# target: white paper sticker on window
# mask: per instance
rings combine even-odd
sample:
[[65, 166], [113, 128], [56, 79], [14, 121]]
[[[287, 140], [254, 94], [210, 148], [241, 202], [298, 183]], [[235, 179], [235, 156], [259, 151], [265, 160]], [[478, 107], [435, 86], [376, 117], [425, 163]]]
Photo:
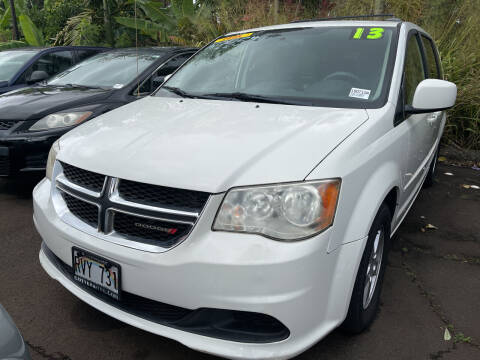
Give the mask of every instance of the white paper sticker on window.
[[350, 92], [349, 97], [364, 99], [366, 100], [370, 98], [369, 97], [371, 92], [371, 90], [362, 89], [356, 88], [352, 88]]
[[119, 89], [123, 88], [124, 84], [116, 84], [114, 85], [113, 86], [114, 89]]

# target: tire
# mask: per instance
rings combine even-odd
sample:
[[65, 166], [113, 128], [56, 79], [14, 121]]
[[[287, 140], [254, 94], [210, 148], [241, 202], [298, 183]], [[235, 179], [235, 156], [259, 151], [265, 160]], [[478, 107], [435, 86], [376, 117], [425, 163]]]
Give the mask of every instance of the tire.
[[[345, 331], [353, 334], [357, 334], [368, 328], [374, 320], [378, 311], [380, 295], [385, 271], [390, 244], [390, 236], [391, 216], [390, 211], [386, 204], [382, 204], [375, 218], [369, 233], [367, 242], [357, 274], [347, 316], [341, 327]], [[366, 291], [367, 279], [373, 286], [373, 290]], [[367, 277], [367, 270], [372, 274], [376, 273], [376, 276]], [[377, 263], [376, 272], [373, 264]], [[380, 267], [378, 270], [378, 263], [380, 263]]]
[[426, 176], [423, 186], [427, 188], [433, 186], [435, 177], [436, 166], [438, 159], [439, 149], [437, 148], [433, 159], [430, 165], [429, 170]]

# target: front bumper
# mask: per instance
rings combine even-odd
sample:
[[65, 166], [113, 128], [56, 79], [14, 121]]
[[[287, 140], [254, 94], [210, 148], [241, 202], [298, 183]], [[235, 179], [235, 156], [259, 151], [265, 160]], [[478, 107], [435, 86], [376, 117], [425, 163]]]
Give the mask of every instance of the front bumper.
[[341, 323], [345, 317], [358, 265], [365, 241], [356, 241], [342, 246], [327, 255], [327, 249], [332, 231], [327, 231], [309, 240], [290, 243], [278, 242], [254, 235], [214, 232], [210, 230], [221, 196], [214, 196], [188, 239], [176, 247], [164, 253], [151, 253], [125, 247], [86, 234], [63, 223], [56, 214], [50, 199], [50, 181], [45, 179], [34, 189], [34, 218], [36, 226], [46, 245], [66, 266], [71, 266], [71, 247], [76, 246], [116, 262], [122, 266], [122, 290], [152, 300], [191, 310], [203, 308], [220, 309], [265, 314], [278, 320], [288, 328], [289, 336], [283, 340], [266, 343], [240, 342], [233, 339], [221, 339], [163, 325], [119, 308], [77, 285], [49, 258], [44, 250], [40, 250], [40, 261], [46, 272], [79, 298], [101, 311], [131, 325], [159, 335], [174, 339], [196, 350], [235, 359], [279, 359], [292, 357], [307, 349]]
[[47, 132], [31, 133], [0, 132], [0, 176], [13, 176], [23, 172], [40, 171], [44, 171], [46, 166], [49, 151], [53, 143], [67, 131], [60, 131], [56, 130]]

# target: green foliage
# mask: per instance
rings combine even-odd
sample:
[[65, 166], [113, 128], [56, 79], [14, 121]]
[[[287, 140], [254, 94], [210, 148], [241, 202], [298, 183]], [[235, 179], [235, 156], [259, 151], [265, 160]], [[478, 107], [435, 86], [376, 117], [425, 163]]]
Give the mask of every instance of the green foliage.
[[3, 13], [1, 18], [0, 21], [0, 27], [1, 29], [5, 29], [9, 27], [10, 26], [11, 18], [11, 10], [9, 6]]
[[19, 19], [19, 23], [26, 41], [29, 45], [36, 46], [44, 46], [45, 44], [42, 32], [37, 28], [28, 15], [22, 14], [18, 17]]
[[162, 32], [165, 31], [165, 26], [157, 23], [150, 20], [139, 19], [135, 19], [124, 17], [116, 17], [115, 20], [120, 24], [133, 29], [137, 29], [144, 34], [149, 36], [156, 40], [160, 40], [162, 37]]
[[84, 0], [52, 0], [50, 1], [46, 1], [43, 8], [39, 9], [32, 9], [32, 11], [39, 11], [36, 19], [32, 17], [32, 20], [41, 27], [47, 39], [54, 39], [67, 23], [68, 19], [79, 14], [84, 11]]
[[56, 45], [71, 45], [75, 46], [84, 45], [97, 45], [101, 44], [101, 36], [102, 30], [100, 25], [93, 23], [92, 19], [93, 15], [93, 11], [85, 11], [77, 15], [68, 19], [65, 27], [58, 33], [54, 43]]
[[171, 0], [170, 6], [166, 8], [160, 8], [158, 1], [150, 0], [137, 0], [139, 15], [136, 22], [133, 16], [123, 17], [114, 17], [117, 23], [132, 29], [137, 28], [141, 34], [146, 35], [159, 44], [171, 45], [172, 44], [201, 46], [220, 34], [217, 27], [212, 19], [212, 12], [209, 5], [203, 4], [200, 6], [196, 6], [193, 0]]
[[12, 39], [12, 34], [10, 30], [1, 30], [0, 28], [0, 42], [6, 42]]
[[10, 40], [11, 41], [1, 42], [0, 43], [0, 51], [9, 49], [23, 47], [27, 46], [29, 45], [22, 41]]
[[462, 333], [460, 332], [456, 334], [455, 334], [454, 338], [454, 342], [457, 343], [472, 343], [472, 338], [468, 336], [466, 336]]

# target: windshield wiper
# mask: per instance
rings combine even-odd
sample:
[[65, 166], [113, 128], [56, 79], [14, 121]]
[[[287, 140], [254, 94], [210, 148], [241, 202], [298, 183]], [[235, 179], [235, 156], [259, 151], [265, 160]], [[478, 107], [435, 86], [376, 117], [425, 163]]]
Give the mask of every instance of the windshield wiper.
[[175, 94], [185, 98], [195, 98], [196, 96], [190, 94], [181, 89], [176, 87], [166, 86], [162, 86], [161, 89], [165, 89]]
[[76, 84], [68, 83], [64, 85], [63, 86], [67, 87], [83, 89], [102, 89], [101, 87], [95, 86], [89, 86]]
[[212, 99], [219, 98], [224, 98], [231, 99], [248, 102], [255, 102], [276, 104], [295, 105], [301, 105], [296, 102], [291, 102], [276, 98], [259, 95], [256, 95], [239, 92], [235, 92], [231, 93], [214, 93], [197, 96], [203, 98], [208, 98]]

